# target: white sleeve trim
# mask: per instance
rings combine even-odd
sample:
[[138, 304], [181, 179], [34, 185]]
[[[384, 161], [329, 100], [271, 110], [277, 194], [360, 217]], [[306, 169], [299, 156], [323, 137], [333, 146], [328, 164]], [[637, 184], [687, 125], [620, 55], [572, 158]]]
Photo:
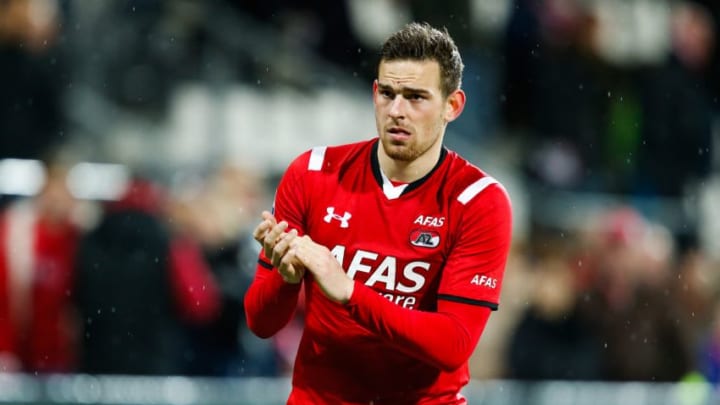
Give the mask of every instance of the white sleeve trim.
[[486, 176], [476, 181], [467, 187], [457, 198], [458, 201], [464, 205], [465, 205], [473, 198], [489, 186], [493, 184], [499, 184], [495, 179], [489, 176]]
[[323, 166], [325, 153], [327, 148], [326, 146], [316, 147], [312, 148], [312, 149], [308, 165], [308, 170], [313, 171], [320, 171]]

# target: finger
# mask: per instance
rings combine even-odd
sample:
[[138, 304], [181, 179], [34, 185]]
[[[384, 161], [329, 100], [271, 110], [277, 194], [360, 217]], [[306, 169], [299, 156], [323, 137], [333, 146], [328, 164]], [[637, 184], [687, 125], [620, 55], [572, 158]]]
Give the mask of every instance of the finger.
[[299, 237], [294, 238], [291, 242], [290, 244], [291, 248], [296, 248], [301, 245], [307, 243], [306, 241], [309, 240], [309, 236], [308, 238], [306, 234], [305, 236]]
[[264, 239], [267, 235], [267, 232], [275, 226], [277, 225], [276, 218], [268, 211], [266, 210], [261, 213], [262, 220], [255, 229], [253, 233], [254, 239], [258, 241], [262, 245], [264, 245]]
[[287, 272], [292, 270], [293, 266], [292, 265], [294, 260], [296, 260], [295, 256], [288, 251], [288, 253], [281, 258], [280, 265], [277, 267], [282, 269]]
[[289, 248], [285, 255], [283, 257], [281, 263], [285, 266], [289, 266], [292, 264], [301, 264], [298, 259], [295, 249], [293, 249]]
[[262, 244], [265, 237], [269, 229], [271, 229], [272, 225], [270, 221], [268, 220], [263, 220], [263, 221], [259, 223], [253, 232], [253, 237], [254, 239]]
[[293, 263], [297, 260], [292, 254], [286, 254], [282, 259], [278, 267], [279, 272], [282, 277], [284, 281], [292, 283], [298, 283], [304, 274], [304, 270]]
[[281, 234], [275, 246], [274, 246], [271, 260], [274, 266], [279, 266], [280, 262], [288, 249], [292, 241], [297, 235], [297, 230], [294, 229], [287, 233]]
[[291, 256], [296, 262], [300, 263], [304, 266], [308, 266], [309, 258], [308, 254], [307, 249], [299, 245], [294, 245], [287, 252], [286, 256]]
[[272, 228], [266, 235], [263, 241], [264, 250], [267, 257], [272, 257], [273, 248], [274, 248], [281, 234], [287, 229], [288, 225], [287, 221], [283, 221], [272, 227]]
[[267, 231], [273, 227], [277, 224], [275, 217], [271, 213], [267, 211], [263, 211], [261, 215], [262, 220], [253, 233], [253, 237], [261, 243], [261, 239], [265, 237]]

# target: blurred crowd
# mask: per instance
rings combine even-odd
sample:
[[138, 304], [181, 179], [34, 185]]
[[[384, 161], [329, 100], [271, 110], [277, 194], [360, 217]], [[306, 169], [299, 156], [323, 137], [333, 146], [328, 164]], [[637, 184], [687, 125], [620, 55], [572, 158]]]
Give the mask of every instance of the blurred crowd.
[[47, 167], [45, 184], [37, 195], [7, 202], [0, 218], [0, 330], [0, 367], [7, 372], [62, 373], [76, 372], [108, 374], [228, 376], [277, 375], [285, 366], [277, 342], [265, 342], [253, 337], [244, 326], [243, 294], [253, 276], [258, 250], [249, 233], [254, 225], [252, 214], [266, 204], [266, 193], [260, 177], [241, 168], [226, 165], [203, 178], [183, 179], [169, 188], [138, 174], [131, 177], [115, 201], [91, 201], [75, 199], [68, 187], [68, 165], [54, 162]]
[[[67, 143], [88, 144], [84, 160], [112, 159], [112, 151], [101, 148], [91, 116], [79, 119], [68, 95], [85, 85], [114, 105], [157, 119], [163, 115], [174, 85], [183, 81], [280, 83], [311, 92], [338, 71], [369, 86], [381, 38], [407, 21], [420, 20], [447, 27], [460, 46], [466, 66], [463, 86], [471, 100], [462, 118], [449, 129], [478, 151], [512, 150], [509, 163], [528, 197], [527, 231], [515, 238], [499, 311], [494, 314], [471, 362], [472, 375], [479, 378], [674, 381], [696, 375], [720, 384], [720, 258], [699, 240], [698, 194], [718, 170], [714, 139], [718, 114], [720, 4], [710, 0], [471, 0], [433, 1], [373, 0], [253, 1], [131, 0], [111, 3], [88, 0], [0, 0], [0, 158], [38, 159], [45, 164], [44, 187], [32, 196], [3, 195], [0, 219], [0, 369], [13, 373], [89, 373], [218, 376], [286, 375], [291, 368], [302, 324], [302, 309], [287, 328], [271, 340], [256, 339], [245, 327], [242, 298], [255, 270], [258, 248], [249, 235], [261, 211], [269, 206], [277, 173], [260, 173], [238, 162], [208, 162], [204, 169], [159, 168], [156, 161], [138, 169], [116, 201], [78, 199], [67, 187], [67, 174], [78, 153], [67, 153]], [[613, 194], [615, 203], [584, 212], [580, 220], [557, 220], [568, 213], [551, 196]], [[234, 31], [222, 32], [212, 29], [224, 18], [235, 18]], [[678, 203], [670, 213], [658, 208], [664, 200]]]

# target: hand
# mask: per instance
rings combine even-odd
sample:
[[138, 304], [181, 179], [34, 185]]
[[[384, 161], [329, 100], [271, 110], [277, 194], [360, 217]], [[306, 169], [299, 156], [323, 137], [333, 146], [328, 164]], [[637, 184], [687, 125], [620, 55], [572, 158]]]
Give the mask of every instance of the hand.
[[289, 232], [283, 233], [280, 237], [273, 250], [272, 260], [274, 266], [278, 268], [279, 273], [285, 282], [292, 284], [297, 284], [301, 282], [305, 273], [305, 266], [296, 259], [294, 255], [289, 254], [289, 246], [298, 236], [297, 230], [294, 229]]
[[274, 216], [268, 211], [263, 211], [261, 215], [263, 219], [257, 226], [253, 232], [253, 237], [261, 246], [266, 257], [268, 258], [272, 258], [272, 252], [280, 236], [289, 225], [283, 221], [279, 224], [277, 222]]
[[354, 281], [348, 277], [341, 265], [328, 249], [324, 246], [313, 242], [309, 236], [305, 235], [306, 236], [294, 238], [290, 244], [290, 249], [282, 260], [292, 262], [298, 261], [303, 264], [306, 269], [311, 272], [323, 292], [330, 300], [344, 304], [348, 302], [352, 294], [354, 287]]
[[253, 233], [254, 239], [260, 243], [263, 249], [264, 255], [271, 260], [272, 265], [277, 268], [279, 273], [285, 282], [293, 284], [301, 283], [305, 270], [303, 266], [299, 263], [294, 263], [290, 260], [283, 261], [283, 258], [286, 254], [290, 244], [298, 235], [296, 229], [286, 233], [288, 223], [284, 221], [278, 223], [273, 215], [267, 211], [262, 212], [263, 221], [256, 227]]

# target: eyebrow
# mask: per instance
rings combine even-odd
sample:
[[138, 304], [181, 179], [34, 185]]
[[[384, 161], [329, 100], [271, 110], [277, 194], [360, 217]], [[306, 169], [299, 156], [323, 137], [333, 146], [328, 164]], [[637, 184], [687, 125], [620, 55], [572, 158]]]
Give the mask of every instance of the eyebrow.
[[431, 93], [424, 89], [409, 87], [404, 86], [398, 89], [393, 88], [393, 87], [387, 84], [378, 83], [378, 88], [382, 90], [387, 90], [391, 91], [395, 93], [414, 93], [424, 95], [430, 95]]

